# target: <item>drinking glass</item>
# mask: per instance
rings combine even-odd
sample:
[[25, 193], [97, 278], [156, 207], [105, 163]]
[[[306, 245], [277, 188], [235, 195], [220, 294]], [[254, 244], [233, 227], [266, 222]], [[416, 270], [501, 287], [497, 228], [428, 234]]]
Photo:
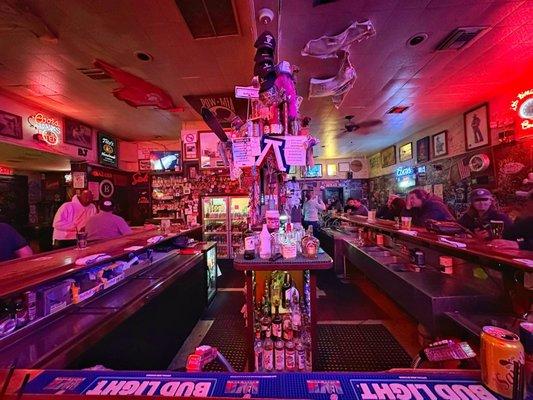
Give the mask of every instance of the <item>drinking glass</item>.
[[404, 216], [402, 217], [401, 218], [401, 225], [402, 229], [409, 230], [411, 230], [412, 217]]
[[504, 225], [504, 221], [492, 220], [491, 219], [490, 224], [492, 239], [501, 239], [503, 235]]
[[87, 246], [87, 232], [83, 231], [78, 231], [76, 234], [77, 244], [77, 248], [80, 250], [85, 249]]
[[367, 216], [368, 221], [375, 221], [376, 219], [376, 210], [369, 210], [368, 213], [368, 218]]

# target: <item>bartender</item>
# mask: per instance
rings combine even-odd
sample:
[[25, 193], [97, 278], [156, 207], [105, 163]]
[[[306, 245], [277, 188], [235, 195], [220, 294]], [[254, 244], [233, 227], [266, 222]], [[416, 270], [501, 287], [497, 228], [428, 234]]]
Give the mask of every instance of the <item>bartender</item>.
[[29, 246], [24, 238], [10, 225], [6, 223], [0, 223], [0, 262], [17, 258], [20, 258], [32, 255], [33, 251]]
[[430, 219], [438, 221], [453, 221], [454, 218], [446, 206], [439, 197], [431, 195], [427, 192], [421, 189], [414, 189], [408, 193], [406, 201], [406, 208], [402, 215], [408, 216], [412, 216], [412, 224], [415, 226], [424, 227], [426, 221]]
[[74, 195], [71, 201], [63, 204], [56, 213], [53, 222], [53, 239], [55, 248], [62, 248], [76, 245], [76, 233], [84, 229], [88, 219], [97, 212], [96, 207], [92, 204], [93, 198], [92, 194], [89, 190], [85, 189], [78, 195]]
[[504, 213], [497, 210], [494, 201], [492, 194], [489, 190], [482, 188], [474, 190], [471, 195], [471, 203], [469, 208], [465, 214], [457, 222], [472, 232], [479, 238], [484, 240], [488, 240], [492, 239], [490, 226], [492, 221], [502, 221], [504, 224], [504, 236], [506, 231], [508, 231], [512, 224], [511, 219]]
[[88, 241], [108, 239], [111, 239], [119, 237], [123, 235], [128, 235], [132, 233], [131, 229], [123, 218], [113, 213], [114, 206], [111, 200], [106, 199], [100, 202], [100, 212], [97, 214], [92, 216], [87, 220], [86, 229]]

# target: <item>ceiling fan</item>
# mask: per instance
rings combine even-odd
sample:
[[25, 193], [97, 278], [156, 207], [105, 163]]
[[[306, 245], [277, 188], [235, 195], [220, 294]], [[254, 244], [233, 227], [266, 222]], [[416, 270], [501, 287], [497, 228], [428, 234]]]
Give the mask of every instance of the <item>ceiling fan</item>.
[[[348, 115], [344, 117], [346, 120], [345, 127], [336, 137], [340, 137], [345, 135], [356, 131], [361, 128], [368, 128], [376, 126], [381, 124], [384, 122], [381, 120], [368, 120], [357, 123], [353, 121], [354, 115]], [[366, 134], [370, 132], [365, 132], [362, 134]]]

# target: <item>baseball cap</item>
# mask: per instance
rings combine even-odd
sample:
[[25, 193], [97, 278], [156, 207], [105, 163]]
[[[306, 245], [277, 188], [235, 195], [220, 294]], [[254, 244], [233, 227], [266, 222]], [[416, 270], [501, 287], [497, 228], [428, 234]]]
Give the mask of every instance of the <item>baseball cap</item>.
[[276, 41], [273, 34], [269, 31], [265, 31], [259, 36], [254, 44], [254, 47], [258, 49], [269, 49], [274, 50], [276, 46]]
[[112, 211], [114, 206], [112, 201], [107, 199], [106, 200], [102, 200], [100, 203], [100, 210], [108, 212], [108, 211]]
[[491, 192], [489, 190], [481, 188], [480, 188], [472, 191], [471, 196], [471, 200], [472, 202], [483, 198], [491, 198], [493, 197]]

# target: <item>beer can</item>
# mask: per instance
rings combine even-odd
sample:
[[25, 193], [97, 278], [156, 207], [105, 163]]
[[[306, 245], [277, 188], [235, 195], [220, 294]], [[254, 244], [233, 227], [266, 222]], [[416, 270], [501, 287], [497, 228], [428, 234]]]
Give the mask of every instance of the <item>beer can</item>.
[[488, 388], [496, 393], [508, 398], [512, 398], [515, 384], [514, 379], [514, 362], [524, 365], [524, 349], [517, 335], [507, 330], [498, 327], [490, 326], [486, 326], [482, 328], [481, 339], [481, 367], [482, 381]]

